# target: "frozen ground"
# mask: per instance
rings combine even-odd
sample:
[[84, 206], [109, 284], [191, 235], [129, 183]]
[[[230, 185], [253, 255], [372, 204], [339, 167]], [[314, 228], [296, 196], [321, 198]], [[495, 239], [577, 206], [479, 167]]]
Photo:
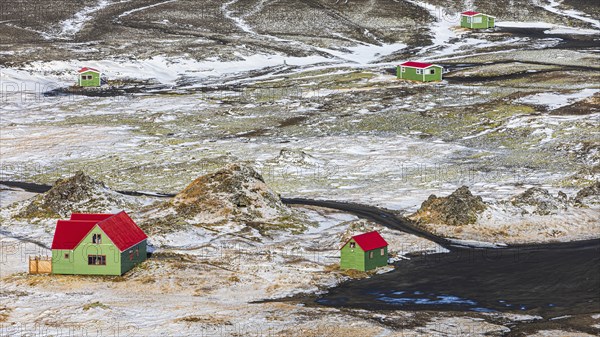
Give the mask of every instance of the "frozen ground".
[[[247, 304], [253, 301], [282, 297], [304, 292], [319, 292], [347, 278], [335, 268], [339, 257], [338, 247], [343, 235], [347, 236], [368, 229], [378, 229], [389, 239], [391, 256], [413, 252], [430, 252], [443, 251], [440, 247], [420, 238], [375, 226], [347, 215], [317, 208], [303, 209], [319, 225], [304, 234], [291, 237], [284, 232], [260, 243], [244, 239], [237, 234], [215, 233], [200, 229], [151, 238], [154, 252], [153, 258], [124, 277], [31, 276], [25, 274], [28, 253], [42, 255], [49, 251], [30, 242], [22, 242], [2, 235], [3, 259], [0, 265], [2, 288], [0, 295], [0, 305], [2, 312], [23, 322], [2, 327], [9, 334], [29, 331], [24, 322], [31, 322], [51, 333], [69, 330], [85, 332], [98, 331], [102, 336], [127, 332], [136, 335], [154, 336], [157, 330], [166, 335], [198, 335], [198, 331], [228, 335], [238, 332], [246, 336], [281, 335], [305, 335], [302, 331], [308, 332], [333, 329], [336, 322], [351, 319], [353, 314], [336, 310], [309, 308], [293, 304], [279, 303]], [[392, 333], [390, 329], [375, 323], [365, 321], [344, 331], [350, 334]], [[50, 245], [51, 235], [37, 237], [46, 245]], [[319, 316], [326, 312], [332, 319], [324, 322]]]
[[[82, 170], [116, 189], [176, 193], [200, 175], [233, 162], [247, 162], [259, 170], [268, 184], [283, 196], [345, 200], [386, 207], [410, 214], [431, 194], [446, 195], [463, 184], [491, 203], [536, 186], [571, 194], [599, 179], [600, 151], [600, 87], [598, 6], [584, 1], [519, 1], [469, 2], [463, 5], [449, 0], [366, 2], [292, 1], [206, 1], [201, 11], [193, 0], [82, 1], [75, 3], [58, 0], [49, 5], [29, 0], [0, 12], [0, 180], [48, 183]], [[172, 334], [219, 333], [226, 335], [259, 335], [264, 328], [276, 335], [335, 335], [332, 328], [340, 335], [393, 335], [399, 332], [434, 335], [470, 326], [472, 335], [503, 334], [517, 318], [491, 319], [460, 314], [393, 312], [384, 317], [412, 323], [398, 327], [373, 313], [299, 306], [292, 302], [251, 304], [247, 301], [326, 289], [345, 277], [329, 268], [338, 260], [334, 246], [355, 218], [322, 210], [305, 211], [322, 225], [296, 237], [284, 232], [257, 246], [226, 234], [236, 228], [222, 228], [220, 235], [198, 228], [152, 238], [159, 254], [125, 279], [25, 276], [25, 256], [40, 253], [40, 247], [22, 238], [48, 245], [54, 219], [25, 225], [2, 224], [2, 248], [19, 246], [19, 253], [3, 253], [1, 257], [0, 323], [18, 329], [31, 321], [52, 329], [87, 328], [92, 321], [105, 333], [152, 334], [157, 327]], [[113, 81], [132, 90], [124, 94], [47, 96], [43, 93], [75, 83], [75, 71], [82, 66], [98, 67]], [[431, 85], [396, 81], [393, 66], [406, 60], [427, 60], [444, 65], [445, 81]], [[497, 214], [501, 220], [533, 222], [526, 232], [515, 231], [516, 240], [535, 241], [554, 231], [563, 240], [573, 228], [534, 217], [523, 219], [510, 214]], [[458, 13], [472, 9], [498, 16], [498, 29], [471, 32], [457, 27]], [[399, 252], [435, 251], [437, 247], [400, 233], [387, 232]], [[595, 237], [597, 209], [582, 216], [561, 212], [559, 219], [577, 221], [574, 227], [591, 229], [578, 238]], [[21, 191], [0, 190], [1, 206], [32, 196]], [[580, 332], [599, 323], [597, 318], [577, 317], [570, 326]], [[528, 334], [561, 335], [561, 327], [536, 325]], [[477, 228], [468, 229], [469, 239], [495, 241], [493, 234]], [[487, 229], [507, 230], [504, 221], [495, 221]], [[283, 252], [291, 246], [302, 252], [300, 257]], [[202, 256], [205, 247], [223, 256]], [[240, 255], [254, 263], [238, 263]], [[313, 256], [313, 247], [327, 247]]]

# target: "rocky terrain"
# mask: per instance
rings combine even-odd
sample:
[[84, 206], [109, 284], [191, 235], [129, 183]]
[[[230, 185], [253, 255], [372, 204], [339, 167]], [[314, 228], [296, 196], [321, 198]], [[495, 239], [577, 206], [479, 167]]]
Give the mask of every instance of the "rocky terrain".
[[418, 225], [432, 232], [442, 236], [460, 240], [506, 243], [544, 242], [581, 240], [599, 237], [600, 231], [600, 224], [597, 217], [600, 211], [597, 200], [598, 196], [598, 182], [582, 189], [570, 198], [560, 190], [556, 196], [552, 195], [545, 188], [533, 187], [508, 199], [484, 202], [480, 196], [474, 196], [466, 186], [461, 187], [445, 198], [431, 195], [410, 218], [416, 221]]
[[109, 189], [104, 183], [97, 181], [80, 171], [71, 177], [57, 180], [49, 191], [30, 200], [23, 202], [23, 205], [13, 205], [18, 208], [22, 208], [17, 213], [16, 217], [31, 219], [32, 218], [60, 218], [69, 217], [71, 213], [75, 212], [86, 213], [108, 213], [126, 209], [130, 210], [135, 206], [128, 202], [124, 196]]
[[[382, 230], [397, 265], [412, 254], [443, 252], [435, 243], [328, 210], [286, 207], [279, 196], [346, 201], [378, 206], [412, 216], [423, 229], [456, 240], [503, 244], [578, 240], [598, 237], [600, 155], [598, 122], [600, 117], [599, 6], [593, 1], [576, 0], [420, 1], [237, 0], [225, 1], [155, 0], [56, 0], [48, 2], [26, 0], [0, 2], [0, 180], [54, 184], [52, 191], [39, 195], [12, 188], [0, 188], [0, 325], [25, 330], [31, 322], [52, 330], [92, 328], [107, 334], [152, 335], [157, 331], [183, 335], [347, 335], [527, 335], [552, 336], [597, 334], [600, 315], [582, 315], [554, 319], [525, 314], [416, 312], [406, 311], [383, 312], [303, 306], [294, 301], [254, 303], [263, 299], [323, 291], [349, 277], [335, 268], [339, 242], [353, 233], [375, 228]], [[25, 275], [27, 255], [46, 255], [56, 220], [74, 210], [110, 212], [124, 208], [150, 235], [155, 258], [122, 278], [45, 277]], [[443, 82], [423, 84], [396, 80], [395, 65], [408, 60], [438, 63], [445, 69]], [[98, 67], [116, 88], [71, 91], [79, 67]], [[478, 31], [457, 28], [460, 11], [476, 10], [496, 16], [497, 28]], [[146, 196], [125, 195], [115, 191], [148, 191]], [[160, 193], [177, 195], [172, 199], [159, 197]]]
[[417, 221], [425, 223], [438, 223], [450, 226], [458, 226], [476, 223], [478, 214], [484, 211], [487, 207], [480, 196], [477, 197], [473, 196], [467, 186], [462, 186], [447, 197], [439, 198], [432, 194], [421, 206], [414, 217]]
[[[17, 316], [35, 320], [37, 324], [45, 326], [48, 333], [59, 334], [66, 329], [84, 334], [93, 330], [102, 335], [126, 332], [134, 334], [152, 335], [157, 326], [166, 334], [213, 334], [259, 336], [266, 334], [288, 335], [323, 334], [331, 328], [327, 322], [315, 323], [323, 313], [322, 309], [300, 307], [292, 304], [270, 302], [248, 305], [254, 301], [322, 291], [352, 277], [367, 277], [373, 273], [347, 273], [338, 269], [340, 243], [353, 235], [373, 230], [379, 230], [389, 242], [391, 260], [402, 260], [408, 254], [443, 252], [443, 248], [427, 240], [386, 228], [350, 215], [316, 207], [292, 209], [282, 203], [251, 167], [241, 164], [233, 164], [197, 179], [169, 201], [143, 196], [127, 196], [111, 190], [101, 183], [80, 172], [71, 178], [60, 180], [47, 192], [2, 208], [2, 218], [0, 243], [4, 247], [0, 272], [0, 303], [2, 324]], [[59, 210], [55, 205], [72, 209], [77, 207], [88, 212], [106, 212], [120, 205], [119, 198], [129, 201], [129, 206], [137, 199], [146, 200], [128, 211], [149, 234], [152, 258], [122, 277], [88, 277], [61, 275], [28, 275], [21, 251], [18, 247], [39, 254], [49, 253], [56, 213], [37, 212], [23, 217], [22, 212], [39, 204], [40, 209]], [[348, 328], [345, 333], [360, 334], [366, 331], [391, 331], [387, 328], [366, 322], [360, 326]], [[328, 314], [340, 320], [350, 319], [354, 314], [330, 309]], [[26, 326], [15, 323], [5, 329], [10, 335], [28, 330]], [[205, 223], [202, 219], [219, 219], [224, 208], [229, 208], [225, 223]], [[62, 317], [60, 322], [40, 316], [40, 311], [51, 311]], [[178, 226], [167, 226], [167, 220], [174, 221], [176, 215], [188, 222]], [[259, 220], [269, 220], [274, 226], [253, 230]], [[127, 310], [136, 302], [144, 307], [143, 312]], [[173, 209], [175, 216], [160, 218], [166, 209]], [[296, 227], [281, 222], [280, 216], [286, 216]], [[93, 202], [97, 199], [113, 201], [111, 205]], [[266, 313], [269, 318], [266, 322], [255, 318]], [[308, 317], [309, 321], [299, 327], [297, 321]], [[61, 308], [55, 305], [65, 301], [71, 303]], [[197, 213], [191, 213], [189, 208], [192, 203]], [[392, 266], [376, 271], [383, 272], [391, 270]], [[114, 322], [128, 322], [121, 327]], [[105, 195], [120, 196], [111, 200]], [[92, 326], [99, 316], [105, 317]], [[74, 293], [81, 294], [73, 301]]]

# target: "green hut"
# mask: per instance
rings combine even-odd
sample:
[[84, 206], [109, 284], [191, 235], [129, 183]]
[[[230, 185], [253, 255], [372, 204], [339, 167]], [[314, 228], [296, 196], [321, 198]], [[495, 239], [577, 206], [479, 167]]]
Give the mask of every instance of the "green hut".
[[124, 211], [116, 214], [84, 214], [74, 213], [69, 220], [58, 220], [52, 245], [52, 273], [59, 274], [122, 275], [146, 259], [147, 237], [144, 233]]
[[427, 63], [415, 62], [410, 61], [401, 64], [397, 66], [397, 78], [423, 82], [438, 81], [442, 80], [443, 67], [436, 65]]
[[461, 13], [461, 27], [473, 29], [484, 29], [491, 28], [495, 27], [495, 17], [481, 13], [472, 11], [469, 11]]
[[80, 68], [79, 72], [78, 81], [78, 85], [82, 87], [101, 87], [101, 72], [93, 68], [85, 67], [81, 69]]
[[340, 269], [353, 269], [361, 271], [365, 271], [370, 270], [387, 265], [388, 255], [387, 248], [388, 244], [377, 231], [374, 231], [354, 236], [347, 241], [341, 248], [341, 254]]

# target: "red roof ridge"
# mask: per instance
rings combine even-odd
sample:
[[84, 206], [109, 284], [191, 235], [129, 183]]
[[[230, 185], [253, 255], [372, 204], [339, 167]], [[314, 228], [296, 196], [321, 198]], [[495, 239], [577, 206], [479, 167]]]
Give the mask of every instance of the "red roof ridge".
[[408, 61], [401, 64], [399, 65], [402, 66], [403, 66], [415, 68], [422, 68], [420, 69], [427, 68], [432, 66], [436, 66], [438, 65], [428, 63], [420, 62]]
[[94, 220], [98, 221], [103, 220], [114, 215], [115, 214], [101, 213], [72, 213], [70, 217], [70, 220], [78, 221], [79, 220]]
[[342, 248], [352, 239], [358, 244], [363, 251], [369, 251], [375, 249], [382, 248], [388, 246], [388, 244], [382, 236], [376, 231], [369, 232], [353, 236], [345, 242]]
[[472, 16], [479, 14], [483, 14], [482, 13], [473, 11], [468, 11], [461, 13], [461, 15]]
[[81, 73], [89, 71], [91, 71], [95, 72], [100, 73], [100, 71], [94, 68], [88, 67], [83, 67], [77, 72]]

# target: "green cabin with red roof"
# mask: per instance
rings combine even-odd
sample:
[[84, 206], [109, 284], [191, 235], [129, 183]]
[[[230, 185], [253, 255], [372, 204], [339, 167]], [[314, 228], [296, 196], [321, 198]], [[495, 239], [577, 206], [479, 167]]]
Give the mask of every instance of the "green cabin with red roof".
[[101, 87], [101, 72], [95, 68], [87, 67], [82, 67], [78, 72], [78, 86], [83, 87]]
[[341, 254], [340, 269], [353, 269], [361, 271], [366, 271], [385, 266], [387, 265], [388, 257], [388, 244], [377, 231], [374, 231], [362, 234], [351, 237], [341, 248]]
[[410, 62], [405, 62], [397, 66], [397, 78], [402, 79], [423, 82], [438, 81], [442, 80], [443, 67], [438, 65], [427, 63], [408, 61]]
[[473, 29], [484, 29], [491, 28], [495, 27], [495, 17], [493, 16], [473, 11], [469, 11], [461, 13], [461, 27]]
[[91, 214], [73, 213], [69, 220], [58, 220], [52, 244], [52, 274], [60, 274], [105, 275], [122, 275], [146, 259], [147, 245], [147, 236], [124, 211], [114, 214]]

